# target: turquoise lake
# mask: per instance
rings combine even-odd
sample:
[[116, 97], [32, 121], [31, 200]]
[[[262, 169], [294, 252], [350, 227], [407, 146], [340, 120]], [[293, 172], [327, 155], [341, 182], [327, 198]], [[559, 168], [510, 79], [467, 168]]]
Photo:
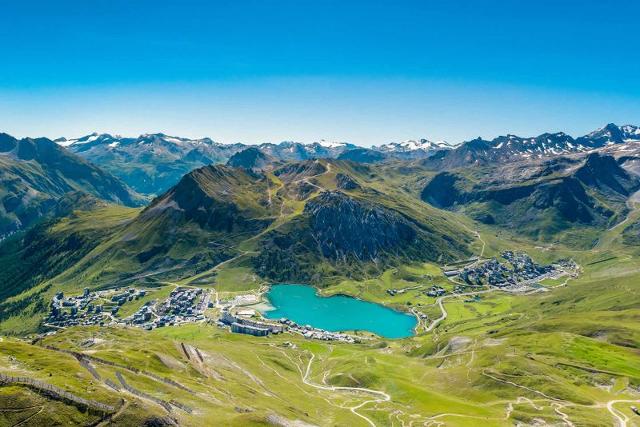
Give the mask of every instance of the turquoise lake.
[[372, 332], [386, 338], [404, 338], [414, 335], [414, 331], [417, 321], [414, 316], [399, 312], [375, 303], [367, 302], [346, 296], [339, 296], [323, 297], [318, 295], [315, 288], [305, 285], [286, 285], [282, 284], [272, 286], [266, 295], [274, 309], [262, 312], [265, 317], [271, 319], [287, 318], [301, 325], [307, 325], [333, 332], [357, 330]]

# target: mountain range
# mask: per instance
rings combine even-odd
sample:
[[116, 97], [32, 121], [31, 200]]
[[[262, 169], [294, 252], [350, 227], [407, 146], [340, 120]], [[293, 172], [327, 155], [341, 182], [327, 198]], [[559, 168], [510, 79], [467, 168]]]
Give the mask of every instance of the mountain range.
[[631, 125], [619, 126], [609, 124], [582, 137], [574, 138], [564, 133], [545, 133], [536, 137], [502, 136], [489, 140], [479, 138], [459, 144], [452, 144], [442, 141], [435, 142], [425, 139], [394, 142], [369, 148], [359, 147], [350, 143], [321, 141], [308, 144], [287, 141], [276, 144], [266, 143], [253, 146], [240, 143], [230, 144], [217, 143], [208, 138], [194, 139], [175, 137], [162, 134], [146, 134], [133, 138], [94, 133], [77, 139], [60, 138], [55, 141], [69, 150], [113, 174], [139, 193], [149, 195], [161, 194], [177, 182], [183, 175], [196, 168], [214, 163], [226, 163], [233, 155], [250, 147], [255, 147], [274, 160], [293, 161], [322, 158], [336, 158], [370, 163], [388, 160], [407, 160], [424, 159], [428, 165], [437, 168], [448, 168], [467, 165], [473, 162], [487, 163], [518, 158], [538, 158], [621, 146], [631, 142], [640, 141], [640, 128]]
[[19, 140], [6, 134], [0, 134], [0, 240], [10, 233], [26, 229], [39, 219], [52, 215], [58, 209], [60, 200], [67, 194], [77, 192], [85, 193], [105, 201], [132, 206], [142, 205], [146, 200], [128, 188], [122, 181], [100, 168], [45, 138], [27, 138]]
[[[640, 272], [640, 132], [636, 126], [607, 126], [580, 138], [557, 133], [525, 138], [509, 135], [489, 140], [477, 139], [457, 145], [419, 140], [367, 148], [345, 143], [226, 144], [153, 134], [132, 138], [93, 134], [76, 140], [18, 139], [0, 133], [0, 371], [0, 407], [0, 425], [51, 424], [174, 426], [221, 424], [282, 426], [422, 424], [469, 425], [559, 425], [606, 425], [622, 411], [630, 418], [640, 389], [638, 316]], [[383, 338], [364, 330], [342, 331], [353, 339], [347, 343], [307, 326], [266, 337], [233, 333], [240, 325], [223, 326], [223, 314], [250, 316], [267, 288], [276, 283], [307, 283], [323, 296], [368, 305], [375, 302], [398, 311], [391, 314], [416, 323], [413, 335], [402, 339]], [[247, 322], [264, 321], [256, 312]]]

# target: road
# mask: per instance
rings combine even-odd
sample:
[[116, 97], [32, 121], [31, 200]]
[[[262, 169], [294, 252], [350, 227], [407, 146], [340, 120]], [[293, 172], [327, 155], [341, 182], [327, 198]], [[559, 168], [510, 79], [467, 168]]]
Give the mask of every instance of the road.
[[443, 305], [443, 300], [455, 297], [468, 296], [486, 293], [497, 291], [498, 289], [491, 288], [493, 289], [456, 294], [451, 294], [440, 297], [437, 299], [436, 303], [440, 307], [442, 314], [439, 318], [434, 320], [425, 330], [425, 332], [430, 332], [441, 322], [446, 319], [448, 314]]
[[[440, 323], [447, 318], [448, 314], [443, 304], [444, 300], [449, 298], [465, 296], [471, 296], [486, 293], [497, 291], [502, 289], [496, 288], [490, 288], [492, 289], [455, 294], [451, 294], [440, 297], [436, 300], [436, 303], [439, 307], [441, 311], [441, 316], [433, 321], [426, 329], [425, 327], [425, 332], [430, 332]], [[527, 285], [531, 282], [532, 283], [536, 283], [545, 278], [550, 274], [547, 274], [538, 278], [516, 283], [516, 286], [521, 285]], [[565, 285], [571, 277], [569, 277], [564, 283], [558, 286]], [[569, 273], [563, 272], [563, 274], [558, 277]], [[451, 279], [450, 279], [454, 283], [458, 283]]]
[[225, 265], [234, 261], [240, 258], [249, 254], [258, 254], [254, 251], [242, 251], [238, 255], [221, 262], [217, 264], [208, 270], [191, 277], [187, 283], [190, 284], [197, 280], [218, 270]]
[[479, 258], [477, 262], [483, 257], [485, 251], [486, 243], [482, 238], [481, 235], [478, 230], [474, 230], [470, 228], [463, 223], [461, 222], [460, 224], [463, 228], [472, 233], [475, 234], [476, 238], [482, 243], [482, 245], [480, 253], [478, 257]]

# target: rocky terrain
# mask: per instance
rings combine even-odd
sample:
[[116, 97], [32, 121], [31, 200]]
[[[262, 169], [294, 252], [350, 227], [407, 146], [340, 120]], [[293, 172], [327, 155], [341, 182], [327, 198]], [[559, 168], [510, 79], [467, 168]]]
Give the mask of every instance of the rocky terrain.
[[544, 238], [572, 226], [610, 226], [624, 218], [626, 214], [625, 200], [640, 187], [639, 177], [622, 168], [612, 156], [592, 153], [584, 157], [574, 158], [557, 157], [540, 163], [502, 164], [498, 166], [478, 168], [476, 172], [471, 169], [453, 170], [436, 174], [423, 189], [421, 195], [422, 199], [436, 206], [448, 209], [462, 209], [481, 222], [517, 228], [534, 236]]

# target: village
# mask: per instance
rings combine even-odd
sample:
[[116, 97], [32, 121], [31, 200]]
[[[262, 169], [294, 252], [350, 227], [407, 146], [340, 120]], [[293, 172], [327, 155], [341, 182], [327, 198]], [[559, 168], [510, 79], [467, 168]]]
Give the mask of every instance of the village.
[[[257, 304], [260, 300], [256, 294], [237, 295], [225, 301], [211, 300], [211, 291], [200, 288], [176, 287], [165, 300], [160, 302], [153, 299], [144, 302], [132, 315], [119, 317], [122, 307], [149, 295], [147, 290], [130, 287], [124, 290], [117, 289], [91, 292], [86, 287], [82, 295], [65, 297], [62, 292], [58, 292], [51, 301], [50, 310], [44, 325], [55, 330], [76, 326], [129, 326], [150, 330], [158, 328], [196, 322], [213, 323], [232, 332], [257, 336], [266, 336], [285, 332], [296, 333], [306, 338], [353, 343], [357, 339], [347, 334], [327, 331], [306, 325], [301, 325], [284, 318], [276, 321], [256, 320], [256, 310], [244, 307]], [[206, 315], [207, 309], [216, 309]], [[217, 311], [220, 316], [214, 316]]]
[[[194, 287], [176, 286], [165, 299], [153, 299], [154, 291], [130, 287], [91, 292], [87, 287], [79, 296], [66, 296], [60, 291], [52, 299], [49, 312], [44, 324], [54, 330], [75, 326], [125, 326], [141, 328], [147, 330], [196, 322], [211, 323], [235, 333], [262, 336], [287, 332], [298, 334], [309, 339], [354, 343], [361, 339], [348, 334], [323, 330], [307, 325], [300, 325], [289, 319], [268, 320], [262, 317], [254, 307], [262, 302], [261, 292], [237, 295], [220, 300], [216, 290]], [[453, 286], [452, 290], [443, 283], [426, 283], [402, 289], [387, 289], [386, 293], [392, 297], [404, 294], [409, 290], [416, 290], [431, 298], [440, 298], [448, 294], [463, 294], [469, 296], [464, 302], [471, 303], [480, 301], [480, 296], [472, 293], [484, 289], [493, 289], [515, 293], [546, 290], [539, 282], [546, 279], [557, 279], [566, 275], [575, 277], [579, 267], [571, 260], [562, 260], [550, 265], [537, 264], [526, 253], [506, 251], [501, 254], [503, 261], [493, 258], [487, 260], [471, 259], [467, 265], [458, 269], [443, 268], [443, 274]], [[129, 304], [136, 304], [135, 309], [125, 309]], [[413, 313], [426, 321], [426, 315]]]
[[460, 269], [444, 269], [444, 275], [457, 285], [459, 289], [454, 289], [454, 293], [460, 292], [465, 288], [480, 288], [485, 287], [496, 288], [506, 292], [521, 293], [543, 289], [540, 282], [546, 279], [557, 279], [566, 275], [575, 276], [579, 268], [573, 260], [561, 260], [549, 265], [542, 265], [537, 263], [526, 253], [510, 251], [503, 251], [500, 256], [507, 262], [502, 262], [495, 258], [483, 261], [477, 260]]
[[45, 326], [56, 328], [61, 328], [82, 325], [86, 326], [93, 325], [105, 326], [120, 325], [130, 325], [150, 329], [163, 326], [205, 320], [204, 312], [208, 305], [209, 299], [209, 293], [199, 288], [191, 288], [179, 287], [172, 291], [168, 298], [158, 305], [155, 300], [146, 301], [133, 315], [123, 317], [119, 316], [121, 310], [125, 305], [144, 298], [147, 294], [148, 290], [131, 287], [123, 290], [117, 289], [91, 292], [86, 287], [82, 295], [66, 297], [59, 291], [51, 301], [49, 316], [45, 320]]
[[[505, 251], [501, 253], [502, 262], [496, 258], [482, 259], [475, 257], [469, 259], [465, 266], [456, 268], [442, 267], [443, 274], [452, 286], [445, 287], [443, 282], [423, 283], [419, 285], [399, 289], [393, 288], [387, 289], [386, 293], [393, 298], [412, 290], [417, 290], [428, 297], [437, 298], [450, 294], [466, 294], [484, 289], [494, 289], [510, 293], [523, 293], [539, 291], [543, 291], [547, 289], [540, 283], [546, 279], [558, 279], [564, 276], [576, 277], [579, 267], [573, 260], [563, 259], [549, 265], [543, 265], [536, 263], [528, 254], [521, 252]], [[468, 298], [465, 302], [479, 302], [479, 297]]]

